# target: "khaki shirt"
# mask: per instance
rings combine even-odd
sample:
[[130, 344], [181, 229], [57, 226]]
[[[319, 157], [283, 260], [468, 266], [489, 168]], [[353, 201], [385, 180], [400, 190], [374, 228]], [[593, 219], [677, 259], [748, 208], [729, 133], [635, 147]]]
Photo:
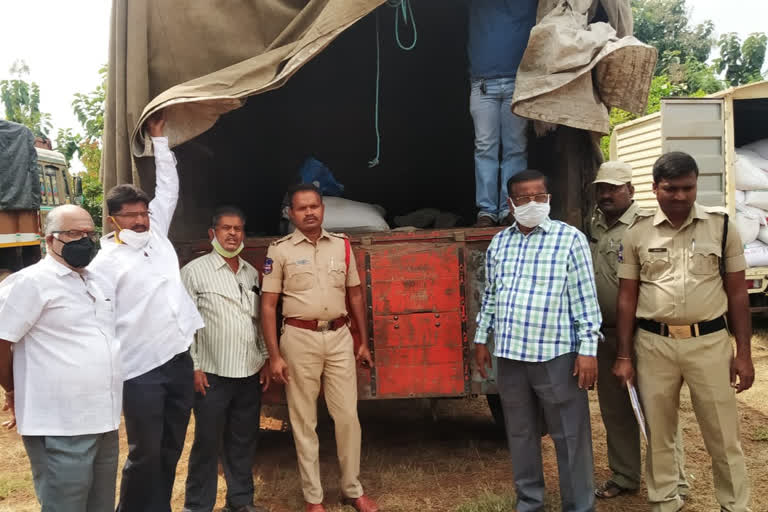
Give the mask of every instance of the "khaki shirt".
[[738, 231], [733, 222], [729, 222], [725, 255], [721, 254], [724, 215], [710, 212], [696, 202], [688, 217], [679, 229], [674, 229], [660, 207], [653, 217], [640, 218], [626, 231], [619, 257], [618, 278], [640, 280], [638, 303], [636, 317], [676, 325], [691, 324], [715, 319], [727, 312], [727, 297], [719, 270], [720, 257], [725, 257], [725, 270], [729, 273], [745, 270], [746, 264]]
[[345, 261], [345, 235], [330, 233], [324, 230], [315, 245], [297, 229], [294, 233], [272, 243], [268, 249], [263, 274], [262, 291], [283, 294], [282, 315], [287, 318], [328, 321], [347, 315], [346, 300], [346, 288], [361, 285], [354, 256], [351, 250], [348, 270]]
[[619, 282], [617, 273], [619, 249], [626, 230], [634, 221], [638, 214], [648, 216], [654, 213], [647, 211], [641, 211], [637, 203], [633, 202], [625, 212], [611, 226], [607, 225], [604, 214], [598, 210], [591, 223], [590, 236], [590, 245], [595, 273], [595, 281], [599, 303], [603, 319], [602, 326], [612, 328], [616, 326], [616, 311]]

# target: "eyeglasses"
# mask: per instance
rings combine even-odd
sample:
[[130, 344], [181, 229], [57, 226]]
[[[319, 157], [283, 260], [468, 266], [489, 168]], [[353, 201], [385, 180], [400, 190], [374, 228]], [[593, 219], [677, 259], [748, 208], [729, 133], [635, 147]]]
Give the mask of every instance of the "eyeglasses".
[[545, 203], [549, 202], [550, 194], [540, 194], [521, 196], [517, 196], [512, 199], [514, 203], [518, 206], [526, 205], [532, 201], [539, 203]]
[[[91, 241], [96, 242], [98, 239], [98, 234], [94, 231], [68, 230], [61, 230], [59, 231], [53, 231], [52, 234], [55, 235], [64, 234], [73, 241], [88, 237]], [[60, 238], [55, 236], [55, 238], [60, 239]]]
[[133, 219], [144, 217], [149, 218], [151, 214], [151, 210], [145, 210], [147, 211], [136, 212], [116, 213], [112, 215], [115, 217], [123, 217]]

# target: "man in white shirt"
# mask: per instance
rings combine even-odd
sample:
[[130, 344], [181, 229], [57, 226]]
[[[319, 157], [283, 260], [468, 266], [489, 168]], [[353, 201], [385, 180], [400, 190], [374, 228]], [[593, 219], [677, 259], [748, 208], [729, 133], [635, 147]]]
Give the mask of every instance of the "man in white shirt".
[[212, 512], [216, 501], [219, 456], [222, 462], [227, 488], [226, 506], [230, 512], [266, 512], [265, 508], [254, 505], [253, 465], [259, 430], [262, 384], [265, 390], [269, 382], [268, 372], [262, 371], [268, 354], [257, 327], [259, 273], [255, 268], [239, 256], [244, 247], [245, 217], [241, 210], [230, 205], [216, 209], [209, 231], [213, 251], [190, 262], [181, 271], [183, 281], [205, 321], [205, 327], [197, 332], [191, 350], [195, 371], [195, 433], [189, 460], [184, 512]]
[[0, 284], [0, 384], [6, 391], [8, 404], [15, 415], [31, 465], [35, 490], [43, 512], [106, 512], [114, 509], [118, 453], [118, 433], [122, 394], [119, 344], [114, 334], [114, 294], [99, 285], [93, 271], [86, 267], [92, 259], [96, 236], [92, 219], [86, 211], [74, 205], [64, 205], [49, 211], [45, 232], [48, 254], [43, 260], [10, 276]]
[[115, 230], [102, 238], [100, 251], [92, 265], [116, 291], [116, 335], [121, 344], [122, 364], [125, 376], [123, 402], [129, 453], [123, 471], [118, 508], [119, 512], [170, 512], [170, 502], [177, 464], [182, 451], [194, 397], [193, 383], [193, 365], [189, 350], [195, 331], [203, 326], [202, 320], [182, 283], [176, 253], [167, 235], [178, 197], [179, 183], [174, 157], [163, 134], [164, 119], [152, 118], [146, 122], [155, 153], [156, 179], [155, 197], [151, 202], [145, 192], [131, 185], [119, 185], [110, 190], [106, 198], [108, 218]]

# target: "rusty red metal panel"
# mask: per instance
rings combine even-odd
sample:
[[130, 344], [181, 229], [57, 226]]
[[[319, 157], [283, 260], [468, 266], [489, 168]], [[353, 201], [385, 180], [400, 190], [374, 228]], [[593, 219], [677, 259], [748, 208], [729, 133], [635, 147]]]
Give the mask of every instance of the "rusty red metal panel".
[[384, 245], [371, 251], [372, 294], [374, 315], [432, 311], [458, 311], [460, 307], [459, 273], [456, 252], [457, 244], [443, 244], [400, 243]]
[[376, 343], [377, 398], [403, 398], [421, 396], [459, 396], [464, 393], [465, 381], [462, 352], [461, 319], [457, 312], [436, 314], [432, 313], [411, 314], [394, 317], [379, 317], [375, 319], [374, 334]]
[[458, 251], [461, 246], [459, 242], [435, 244], [415, 241], [406, 243], [383, 244], [370, 250], [371, 268], [373, 335], [375, 348], [376, 398], [402, 398], [420, 396], [457, 396], [464, 393], [465, 381]]
[[402, 398], [414, 396], [457, 396], [464, 393], [465, 378], [463, 364], [463, 348], [461, 330], [461, 318], [459, 313], [424, 313], [375, 318], [374, 335], [376, 343], [377, 398]]
[[[472, 266], [466, 270], [462, 257], [470, 246], [477, 248], [478, 258], [498, 228], [376, 233], [350, 237], [372, 327], [372, 347], [375, 357], [375, 371], [359, 367], [357, 374], [359, 399], [458, 396], [468, 393], [465, 382], [468, 377], [466, 327], [462, 328], [462, 315], [473, 318], [476, 291], [473, 287], [474, 276], [465, 283], [461, 277], [468, 271], [473, 275]], [[242, 256], [257, 268], [262, 268], [268, 246], [275, 238], [247, 238]], [[182, 265], [210, 250], [210, 243], [206, 240], [175, 242]], [[282, 387], [273, 385], [265, 398], [266, 403], [284, 402]], [[356, 349], [362, 337], [354, 324], [352, 330]], [[366, 255], [369, 260], [370, 275], [366, 275]], [[369, 311], [367, 304], [369, 295], [373, 308]], [[465, 294], [469, 299], [469, 305], [463, 303]]]

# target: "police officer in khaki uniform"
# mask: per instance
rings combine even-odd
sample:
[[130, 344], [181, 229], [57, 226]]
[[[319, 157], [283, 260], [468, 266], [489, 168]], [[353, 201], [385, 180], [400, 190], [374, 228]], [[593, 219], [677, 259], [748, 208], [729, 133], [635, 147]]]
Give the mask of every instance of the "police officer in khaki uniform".
[[[361, 285], [353, 254], [345, 235], [329, 233], [322, 228], [324, 208], [319, 190], [312, 185], [298, 185], [289, 192], [290, 202], [289, 217], [297, 229], [294, 233], [275, 242], [269, 247], [263, 270], [261, 323], [270, 358], [270, 372], [276, 381], [285, 383], [290, 419], [294, 437], [307, 512], [323, 512], [323, 491], [320, 478], [318, 438], [316, 432], [318, 395], [322, 384], [328, 409], [334, 421], [338, 455], [341, 468], [341, 489], [344, 501], [360, 512], [376, 512], [378, 508], [374, 501], [364, 494], [359, 480], [361, 433], [357, 412], [357, 389], [356, 360], [370, 368], [373, 363], [365, 338], [355, 354], [346, 306], [347, 296], [355, 323], [361, 333], [367, 332]], [[281, 295], [283, 324], [279, 348], [277, 341], [276, 308]]]
[[[654, 511], [673, 512], [681, 509], [684, 503], [678, 493], [678, 473], [675, 461], [675, 431], [678, 420], [679, 394], [683, 380], [689, 386], [692, 403], [712, 465], [716, 496], [722, 511], [739, 512], [748, 511], [749, 481], [739, 438], [739, 419], [735, 394], [750, 388], [755, 377], [750, 348], [751, 324], [744, 270], [746, 265], [738, 232], [725, 216], [696, 203], [698, 168], [694, 159], [686, 153], [672, 152], [659, 157], [653, 168], [653, 189], [660, 207], [653, 216], [638, 219], [627, 231], [620, 249], [618, 275], [620, 279], [617, 317], [618, 353], [613, 373], [625, 384], [634, 380], [633, 350], [637, 361], [637, 384], [647, 420], [649, 440], [646, 465], [648, 496]], [[736, 339], [736, 356], [730, 340], [729, 329]]]
[[[636, 219], [653, 215], [651, 210], [641, 210], [633, 200], [632, 169], [630, 165], [620, 161], [609, 161], [601, 166], [595, 179], [597, 208], [591, 222], [589, 235], [595, 272], [595, 280], [603, 321], [601, 330], [605, 339], [598, 347], [598, 396], [602, 417], [606, 430], [608, 462], [612, 477], [595, 490], [596, 497], [610, 499], [626, 492], [634, 492], [639, 488], [641, 479], [641, 459], [639, 427], [635, 418], [628, 393], [612, 373], [617, 351], [616, 328], [616, 302], [619, 286], [617, 272], [619, 248], [626, 230]], [[684, 469], [684, 454], [681, 440], [682, 436], [678, 434], [676, 446], [679, 469], [679, 491], [682, 496], [689, 492]]]

